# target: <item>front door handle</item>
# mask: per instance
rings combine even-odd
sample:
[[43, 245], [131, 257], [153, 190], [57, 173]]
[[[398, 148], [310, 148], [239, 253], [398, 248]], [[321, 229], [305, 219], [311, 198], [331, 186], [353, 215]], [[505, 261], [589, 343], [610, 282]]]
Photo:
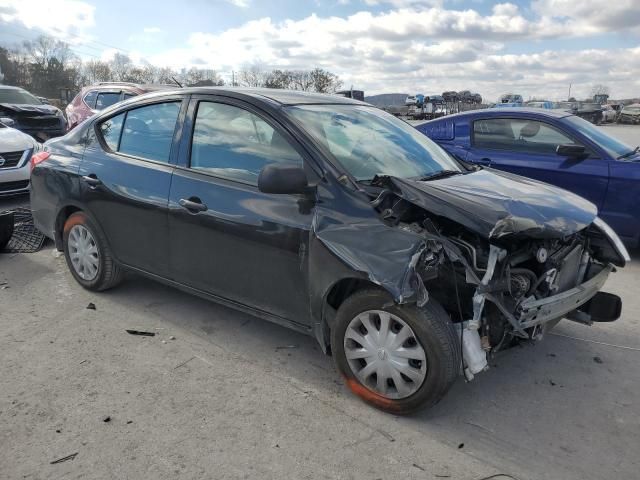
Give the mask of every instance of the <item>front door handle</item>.
[[476, 163], [480, 165], [486, 166], [490, 166], [492, 163], [491, 159], [486, 157], [480, 159], [475, 162]]
[[82, 180], [86, 183], [91, 187], [94, 188], [102, 184], [101, 180], [99, 180], [95, 174], [91, 174], [86, 176], [82, 176]]
[[178, 203], [180, 206], [193, 213], [201, 212], [206, 211], [208, 207], [197, 198], [192, 196], [190, 199], [180, 199]]

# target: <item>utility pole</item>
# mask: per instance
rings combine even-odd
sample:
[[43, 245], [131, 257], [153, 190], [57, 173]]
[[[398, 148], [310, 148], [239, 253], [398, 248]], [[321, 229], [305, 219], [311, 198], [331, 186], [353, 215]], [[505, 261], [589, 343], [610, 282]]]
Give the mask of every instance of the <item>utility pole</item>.
[[232, 72], [232, 87], [235, 87], [235, 75], [233, 69]]
[[568, 101], [571, 97], [571, 91], [572, 83], [570, 83], [569, 88]]

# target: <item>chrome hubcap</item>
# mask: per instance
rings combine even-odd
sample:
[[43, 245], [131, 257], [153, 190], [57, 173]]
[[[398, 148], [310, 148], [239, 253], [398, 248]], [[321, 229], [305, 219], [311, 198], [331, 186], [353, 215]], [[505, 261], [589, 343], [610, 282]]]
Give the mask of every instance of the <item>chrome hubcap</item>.
[[351, 321], [345, 333], [344, 340], [345, 354], [351, 369], [361, 383], [374, 392], [391, 399], [407, 398], [418, 390], [426, 379], [427, 367], [426, 354], [413, 331], [401, 318], [388, 312], [377, 310], [370, 310], [360, 314]]
[[91, 281], [97, 276], [99, 263], [99, 255], [96, 243], [92, 235], [88, 229], [82, 225], [74, 225], [69, 232], [68, 243], [69, 256], [73, 267], [76, 273], [84, 280]]

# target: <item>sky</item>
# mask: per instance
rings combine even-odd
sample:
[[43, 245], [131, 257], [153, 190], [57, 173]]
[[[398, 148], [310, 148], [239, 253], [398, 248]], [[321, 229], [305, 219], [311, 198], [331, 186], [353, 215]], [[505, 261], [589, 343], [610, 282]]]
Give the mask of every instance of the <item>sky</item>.
[[364, 89], [366, 94], [389, 93], [440, 93], [446, 90], [472, 90], [492, 102], [506, 92], [553, 100], [566, 99], [571, 85], [571, 95], [580, 98], [589, 96], [594, 85], [603, 84], [609, 87], [613, 98], [640, 97], [640, 0], [517, 0], [509, 3], [483, 0], [183, 0], [168, 2], [157, 0], [2, 0], [0, 7], [0, 45], [16, 44], [44, 33], [63, 39], [83, 59], [108, 59], [116, 52], [126, 53], [135, 61], [181, 69], [193, 66], [214, 69], [230, 80], [231, 73], [255, 65], [265, 69], [307, 69], [321, 67], [339, 75], [347, 88]]

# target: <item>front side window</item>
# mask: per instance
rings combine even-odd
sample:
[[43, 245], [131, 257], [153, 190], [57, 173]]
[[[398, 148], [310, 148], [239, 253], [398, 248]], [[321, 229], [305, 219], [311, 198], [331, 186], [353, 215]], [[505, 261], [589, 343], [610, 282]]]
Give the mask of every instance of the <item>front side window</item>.
[[494, 119], [477, 120], [473, 123], [474, 143], [476, 147], [492, 149], [502, 149], [535, 154], [555, 154], [558, 145], [576, 145], [575, 141], [551, 125], [533, 120], [500, 118]]
[[250, 184], [256, 185], [259, 174], [264, 166], [271, 163], [287, 163], [302, 164], [302, 158], [280, 133], [255, 114], [236, 106], [210, 102], [201, 102], [198, 106], [195, 120], [190, 161], [190, 168], [207, 172], [219, 177]]
[[116, 152], [156, 161], [169, 162], [173, 137], [180, 108], [180, 102], [171, 102], [150, 105], [133, 109], [113, 117], [103, 122], [99, 126], [103, 139], [110, 149]]
[[120, 92], [101, 92], [97, 94], [95, 109], [102, 110], [120, 101]]
[[444, 170], [462, 172], [461, 168], [445, 151], [426, 136], [406, 123], [379, 109], [367, 106], [349, 105], [302, 105], [287, 107], [286, 111], [319, 143], [326, 148], [337, 161], [358, 181], [369, 181], [377, 175], [388, 175], [406, 178], [422, 178]]

